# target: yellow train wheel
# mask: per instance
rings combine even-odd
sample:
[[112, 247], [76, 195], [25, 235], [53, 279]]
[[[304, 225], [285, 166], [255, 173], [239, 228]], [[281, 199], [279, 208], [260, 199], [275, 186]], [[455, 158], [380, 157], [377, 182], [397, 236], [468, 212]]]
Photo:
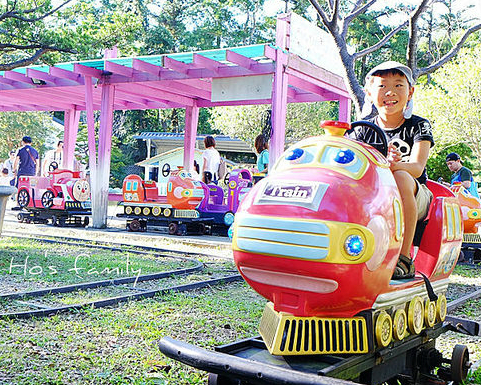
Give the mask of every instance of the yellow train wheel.
[[151, 209], [148, 207], [144, 207], [142, 211], [143, 215], [146, 216], [150, 215]]
[[135, 207], [134, 210], [134, 214], [136, 215], [140, 215], [142, 211], [141, 207]]
[[375, 326], [375, 334], [377, 342], [379, 346], [384, 347], [388, 346], [392, 339], [392, 320], [389, 314], [388, 315], [385, 311], [381, 311], [377, 318]]
[[407, 324], [407, 317], [406, 313], [404, 309], [397, 309], [394, 315], [393, 322], [393, 335], [396, 340], [401, 340], [404, 338], [406, 330]]
[[172, 213], [172, 210], [170, 208], [166, 208], [165, 210], [164, 208], [164, 216], [166, 217], [170, 217]]
[[447, 312], [447, 302], [446, 298], [444, 294], [440, 294], [437, 301], [436, 302], [436, 317], [439, 322], [441, 322], [445, 320]]
[[159, 216], [161, 213], [161, 208], [156, 206], [152, 208], [152, 214], [155, 216]]
[[409, 329], [412, 334], [419, 334], [423, 328], [424, 314], [424, 305], [422, 299], [417, 296], [410, 301], [408, 309], [408, 325]]
[[126, 212], [124, 213], [128, 215], [132, 214], [133, 210], [131, 206], [126, 206], [124, 212]]
[[429, 327], [433, 327], [436, 322], [437, 311], [436, 307], [436, 303], [427, 299], [425, 305], [425, 309], [424, 313], [425, 324]]

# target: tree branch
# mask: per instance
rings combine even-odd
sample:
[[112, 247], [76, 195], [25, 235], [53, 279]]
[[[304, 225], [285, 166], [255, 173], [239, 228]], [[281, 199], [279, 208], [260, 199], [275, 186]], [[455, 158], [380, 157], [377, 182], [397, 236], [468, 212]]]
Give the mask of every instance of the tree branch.
[[27, 18], [20, 15], [31, 13], [36, 11], [42, 7], [43, 5], [32, 9], [26, 10], [19, 12], [13, 10], [15, 7], [10, 11], [3, 13], [0, 17], [0, 21], [11, 18], [26, 22], [34, 22], [39, 21], [51, 15], [61, 8], [73, 0], [65, 0], [64, 2], [52, 10], [34, 18]]
[[34, 54], [27, 58], [21, 59], [17, 61], [11, 63], [5, 64], [0, 64], [0, 71], [6, 71], [11, 70], [18, 67], [25, 66], [29, 65], [33, 63], [40, 57], [47, 52], [52, 51], [54, 51], [54, 49], [46, 48], [42, 48], [38, 50], [34, 53]]
[[353, 19], [357, 17], [360, 14], [365, 12], [371, 5], [375, 4], [378, 0], [371, 0], [362, 6], [361, 7], [362, 1], [363, 0], [358, 0], [357, 2], [350, 13], [344, 17], [343, 26], [341, 34], [343, 34], [342, 35], [344, 39], [347, 33], [349, 24], [351, 23]]
[[321, 19], [321, 20], [326, 27], [327, 28], [332, 32], [330, 27], [331, 25], [329, 20], [326, 14], [319, 4], [317, 0], [309, 0], [312, 5], [313, 5]]
[[408, 68], [409, 66], [413, 72], [417, 72], [417, 59], [416, 52], [418, 40], [418, 26], [417, 24], [418, 20], [431, 0], [422, 0], [418, 7], [412, 12], [409, 21], [409, 36], [406, 55]]
[[428, 66], [421, 69], [416, 69], [416, 71], [413, 71], [414, 79], [416, 79], [420, 76], [433, 72], [452, 59], [459, 51], [469, 36], [471, 34], [481, 29], [481, 23], [474, 26], [465, 31], [465, 32], [461, 38], [452, 49], [437, 61]]
[[359, 52], [353, 54], [354, 61], [373, 52], [380, 48], [390, 40], [392, 36], [401, 30], [408, 25], [408, 20], [406, 20], [406, 21], [394, 29], [392, 30], [379, 41], [375, 44]]

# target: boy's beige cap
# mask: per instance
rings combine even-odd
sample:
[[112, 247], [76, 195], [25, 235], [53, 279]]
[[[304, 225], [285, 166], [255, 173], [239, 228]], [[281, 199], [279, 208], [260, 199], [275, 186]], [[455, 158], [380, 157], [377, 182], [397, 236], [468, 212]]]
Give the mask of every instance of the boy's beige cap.
[[378, 65], [370, 70], [366, 76], [366, 79], [370, 78], [374, 73], [378, 71], [395, 69], [401, 71], [406, 77], [408, 81], [411, 86], [413, 85], [413, 77], [412, 72], [410, 68], [398, 62], [394, 61], [387, 61]]

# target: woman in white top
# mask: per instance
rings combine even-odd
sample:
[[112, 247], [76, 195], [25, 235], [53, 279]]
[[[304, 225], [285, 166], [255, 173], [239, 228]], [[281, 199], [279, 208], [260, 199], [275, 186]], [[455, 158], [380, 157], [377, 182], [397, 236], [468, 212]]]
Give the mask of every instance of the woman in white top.
[[211, 136], [206, 136], [204, 140], [205, 149], [203, 153], [202, 181], [207, 184], [213, 181], [216, 182], [219, 176], [217, 175], [220, 162], [220, 156], [219, 152], [215, 148], [215, 139]]

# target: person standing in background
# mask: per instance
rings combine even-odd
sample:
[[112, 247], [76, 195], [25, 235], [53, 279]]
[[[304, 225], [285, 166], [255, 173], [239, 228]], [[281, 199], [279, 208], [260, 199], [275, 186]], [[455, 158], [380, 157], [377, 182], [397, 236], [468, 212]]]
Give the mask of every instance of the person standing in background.
[[36, 149], [31, 146], [32, 141], [29, 136], [24, 136], [21, 141], [22, 147], [18, 151], [15, 160], [13, 168], [16, 179], [16, 185], [18, 188], [18, 178], [21, 176], [35, 176], [37, 172], [38, 168], [38, 153]]
[[215, 140], [211, 135], [204, 137], [204, 144], [206, 149], [204, 150], [203, 155], [202, 180], [206, 184], [218, 181], [218, 172], [220, 161], [220, 156], [219, 152], [215, 148]]
[[42, 176], [48, 176], [50, 172], [62, 166], [63, 154], [63, 150], [64, 142], [60, 140], [57, 144], [57, 148], [54, 150], [46, 151], [45, 158], [42, 164]]
[[9, 157], [3, 164], [2, 170], [3, 169], [7, 169], [8, 175], [10, 179], [10, 185], [14, 187], [15, 181], [14, 170], [13, 168], [15, 160], [16, 151], [12, 149], [9, 153]]
[[263, 134], [259, 134], [255, 139], [254, 145], [258, 154], [257, 163], [257, 168], [259, 172], [264, 173], [268, 173], [269, 154], [269, 150], [268, 152], [269, 146], [268, 139]]

